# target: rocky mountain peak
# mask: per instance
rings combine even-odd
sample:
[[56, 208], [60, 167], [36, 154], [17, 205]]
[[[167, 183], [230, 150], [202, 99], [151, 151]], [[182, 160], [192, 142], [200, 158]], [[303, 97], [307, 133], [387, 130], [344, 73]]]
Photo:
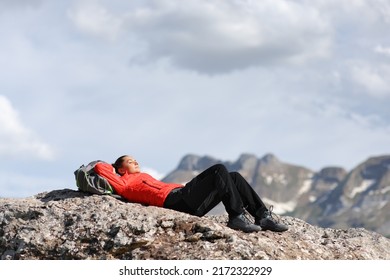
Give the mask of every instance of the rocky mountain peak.
[[258, 162], [258, 158], [255, 155], [251, 154], [243, 154], [234, 162], [226, 165], [232, 170], [244, 170], [251, 169], [251, 170], [257, 167]]
[[179, 164], [177, 169], [182, 170], [192, 171], [199, 170], [203, 170], [219, 161], [209, 156], [203, 156], [203, 157], [191, 154], [184, 156], [180, 163]]
[[200, 158], [200, 156], [190, 154], [185, 156], [184, 156], [180, 162], [178, 166], [178, 169], [183, 170], [193, 170], [194, 166], [196, 166]]
[[278, 158], [273, 154], [271, 153], [267, 153], [269, 154], [265, 154], [260, 160], [260, 162], [268, 165], [277, 164], [281, 163], [280, 162]]
[[377, 157], [372, 157], [370, 158], [362, 164], [361, 164], [359, 169], [358, 169], [361, 173], [362, 178], [367, 179], [373, 179], [385, 176], [386, 173], [390, 172], [390, 156], [379, 156]]
[[256, 155], [247, 153], [244, 153], [240, 155], [237, 161], [237, 162], [244, 163], [248, 161], [256, 160], [257, 161], [258, 159]]
[[347, 176], [347, 172], [344, 168], [338, 167], [325, 167], [318, 172], [318, 177], [325, 181], [329, 182], [330, 183], [339, 183]]

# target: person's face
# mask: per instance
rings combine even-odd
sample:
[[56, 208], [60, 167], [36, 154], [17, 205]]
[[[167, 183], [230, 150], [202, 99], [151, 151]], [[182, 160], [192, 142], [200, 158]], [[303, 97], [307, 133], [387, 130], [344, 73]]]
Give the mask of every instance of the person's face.
[[129, 174], [138, 173], [140, 172], [140, 168], [138, 163], [135, 159], [130, 156], [126, 156], [123, 161], [122, 165], [118, 170], [121, 175]]

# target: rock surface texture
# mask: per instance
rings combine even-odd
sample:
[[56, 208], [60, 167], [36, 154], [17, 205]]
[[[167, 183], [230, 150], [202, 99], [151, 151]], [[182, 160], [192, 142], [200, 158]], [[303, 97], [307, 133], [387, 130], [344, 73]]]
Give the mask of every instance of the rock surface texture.
[[279, 218], [290, 227], [289, 231], [282, 233], [266, 231], [248, 234], [230, 229], [226, 225], [227, 215], [197, 217], [166, 209], [125, 202], [109, 196], [89, 195], [73, 190], [66, 189], [53, 191], [22, 199], [0, 198], [0, 259], [173, 259], [207, 259], [211, 260], [226, 259], [230, 260], [237, 259], [307, 259], [311, 260], [332, 259], [390, 259], [390, 240], [382, 235], [361, 228], [339, 229], [322, 228], [308, 224], [302, 220], [286, 216]]

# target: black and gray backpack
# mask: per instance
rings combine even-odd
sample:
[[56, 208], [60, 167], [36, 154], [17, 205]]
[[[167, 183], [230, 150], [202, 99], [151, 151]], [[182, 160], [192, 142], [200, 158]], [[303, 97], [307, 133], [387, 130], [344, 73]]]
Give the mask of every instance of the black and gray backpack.
[[114, 192], [114, 190], [107, 180], [99, 175], [93, 170], [96, 164], [104, 161], [98, 160], [95, 161], [93, 161], [86, 165], [81, 165], [78, 169], [74, 171], [76, 182], [79, 191], [86, 192], [94, 194], [108, 194], [112, 195]]

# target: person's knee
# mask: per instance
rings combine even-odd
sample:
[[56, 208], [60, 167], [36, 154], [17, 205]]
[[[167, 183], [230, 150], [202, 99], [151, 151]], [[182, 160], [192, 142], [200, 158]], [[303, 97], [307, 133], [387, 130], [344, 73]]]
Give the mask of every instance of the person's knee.
[[213, 167], [217, 174], [218, 171], [218, 173], [227, 174], [229, 173], [225, 165], [224, 165], [220, 163], [216, 164]]
[[239, 172], [235, 171], [231, 172], [229, 172], [230, 175], [232, 179], [236, 182], [236, 181], [241, 179], [242, 177], [242, 176]]

